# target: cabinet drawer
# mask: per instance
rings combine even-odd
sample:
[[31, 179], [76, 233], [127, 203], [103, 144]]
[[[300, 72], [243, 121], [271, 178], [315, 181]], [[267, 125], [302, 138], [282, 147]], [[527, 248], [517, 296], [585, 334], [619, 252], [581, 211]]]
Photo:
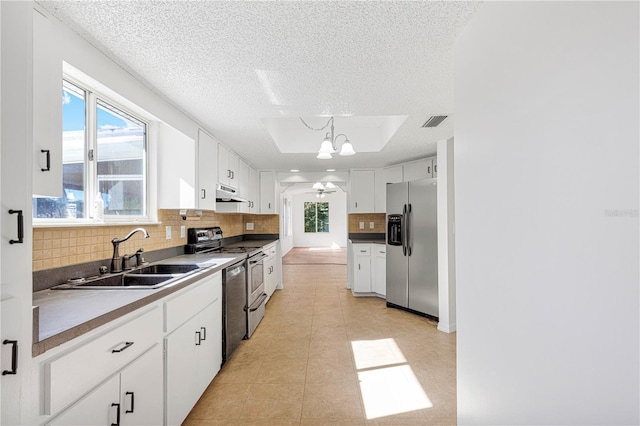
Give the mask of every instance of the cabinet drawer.
[[222, 273], [219, 271], [211, 276], [203, 279], [200, 283], [191, 285], [186, 292], [179, 294], [164, 304], [165, 322], [165, 326], [164, 331], [168, 333], [174, 330], [208, 305], [216, 299], [221, 297], [221, 279]]
[[354, 254], [357, 255], [370, 255], [371, 251], [371, 249], [369, 245], [368, 244], [366, 245], [356, 244], [352, 247], [354, 247]]
[[376, 247], [375, 250], [375, 254], [381, 256], [386, 256], [386, 247], [384, 246], [380, 246], [382, 247]]
[[160, 340], [162, 336], [162, 311], [156, 307], [130, 320], [125, 324], [111, 330], [80, 346], [44, 363], [44, 384], [45, 414], [51, 414], [56, 412], [85, 393], [100, 382], [117, 371], [136, 358]]

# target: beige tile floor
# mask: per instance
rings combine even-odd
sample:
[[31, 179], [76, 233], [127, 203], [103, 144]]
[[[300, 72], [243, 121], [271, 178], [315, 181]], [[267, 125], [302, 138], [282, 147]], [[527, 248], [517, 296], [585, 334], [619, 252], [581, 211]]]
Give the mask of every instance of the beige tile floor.
[[267, 305], [265, 317], [250, 340], [244, 342], [210, 385], [184, 423], [188, 426], [205, 425], [355, 425], [374, 424], [397, 425], [456, 425], [456, 344], [455, 335], [438, 332], [435, 324], [421, 317], [394, 309], [386, 308], [385, 301], [378, 298], [354, 298], [346, 287], [346, 265], [283, 265], [284, 289], [276, 291]]

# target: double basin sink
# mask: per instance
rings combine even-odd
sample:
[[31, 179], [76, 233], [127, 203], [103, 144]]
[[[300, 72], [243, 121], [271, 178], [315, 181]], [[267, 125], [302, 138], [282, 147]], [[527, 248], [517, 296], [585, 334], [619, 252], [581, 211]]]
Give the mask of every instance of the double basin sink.
[[102, 289], [106, 290], [111, 289], [157, 289], [168, 285], [179, 279], [196, 272], [201, 268], [197, 265], [193, 264], [155, 264], [116, 274], [109, 274], [91, 278], [76, 280], [70, 280], [65, 284], [59, 285], [52, 288], [57, 290], [74, 289], [80, 289], [95, 290]]

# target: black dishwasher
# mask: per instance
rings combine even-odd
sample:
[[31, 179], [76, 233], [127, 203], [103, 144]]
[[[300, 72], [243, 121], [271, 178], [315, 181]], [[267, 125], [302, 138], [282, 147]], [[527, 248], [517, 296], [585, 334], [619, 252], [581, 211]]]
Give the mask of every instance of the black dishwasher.
[[245, 310], [246, 304], [246, 277], [245, 260], [241, 261], [228, 267], [223, 270], [223, 359], [223, 364], [229, 359], [246, 336], [247, 328], [247, 319]]

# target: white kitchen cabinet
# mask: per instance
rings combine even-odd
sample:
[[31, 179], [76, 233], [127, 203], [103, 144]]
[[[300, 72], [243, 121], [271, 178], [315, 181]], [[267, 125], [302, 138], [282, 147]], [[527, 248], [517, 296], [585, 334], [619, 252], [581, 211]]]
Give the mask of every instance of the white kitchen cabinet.
[[216, 206], [216, 186], [218, 181], [217, 156], [217, 141], [200, 129], [198, 135], [198, 183], [199, 187], [198, 196], [198, 209], [215, 210]]
[[56, 38], [52, 22], [37, 10], [33, 8], [33, 156], [33, 178], [32, 191], [34, 195], [56, 197], [62, 197], [63, 187], [62, 102], [62, 57], [60, 51], [60, 44]]
[[403, 180], [406, 182], [427, 178], [433, 178], [433, 158], [427, 158], [425, 159], [419, 160], [403, 164]]
[[[0, 425], [24, 424], [20, 411], [26, 406], [25, 396], [28, 392], [26, 386], [22, 386], [31, 368], [32, 358], [31, 354], [32, 328], [30, 322], [24, 321], [31, 312], [32, 290], [30, 284], [32, 277], [32, 242], [31, 238], [32, 194], [31, 177], [33, 164], [32, 125], [33, 84], [31, 71], [32, 67], [31, 44], [32, 36], [33, 2], [0, 2], [1, 59], [0, 124], [1, 135], [0, 176], [0, 198], [3, 209], [0, 213], [0, 301], [2, 320], [0, 334], [0, 342], [7, 340], [17, 340], [17, 374], [0, 375], [1, 393]], [[12, 344], [1, 344], [0, 364], [2, 371], [11, 369]], [[22, 243], [10, 244], [10, 240], [19, 240], [18, 211], [23, 214], [23, 233]]]
[[[244, 160], [240, 159], [238, 169], [238, 192], [239, 196], [247, 200], [251, 200], [250, 185], [250, 167]], [[250, 207], [250, 202], [245, 202], [243, 203], [239, 203], [238, 208], [239, 212], [245, 213], [249, 213]]]
[[259, 213], [260, 185], [259, 182], [259, 173], [253, 168], [251, 166], [249, 171], [250, 177], [250, 196], [248, 205], [249, 209], [249, 213], [253, 213], [254, 214]]
[[238, 190], [238, 178], [239, 157], [232, 151], [222, 144], [218, 144], [218, 182], [222, 184], [230, 186]]
[[401, 165], [375, 170], [375, 213], [386, 213], [386, 186], [390, 183], [398, 183], [403, 181], [403, 168]]
[[260, 179], [260, 209], [259, 213], [264, 214], [278, 214], [278, 202], [279, 192], [277, 191], [275, 171], [260, 171], [259, 173]]
[[277, 255], [276, 244], [274, 244], [264, 248], [263, 250], [268, 257], [264, 259], [264, 283], [265, 291], [269, 298], [274, 292], [276, 288], [278, 281], [277, 277], [278, 273], [276, 261], [277, 261]]
[[179, 295], [165, 304], [165, 320], [167, 329], [170, 333], [165, 339], [166, 405], [167, 425], [180, 425], [219, 370], [222, 362], [222, 292], [221, 273], [216, 273], [197, 287]]
[[195, 140], [165, 123], [158, 123], [157, 128], [158, 151], [157, 158], [157, 201], [159, 209], [191, 209], [195, 208], [196, 193], [195, 176]]
[[354, 265], [353, 266], [353, 284], [352, 291], [355, 293], [372, 293], [371, 272], [371, 244], [352, 244]]
[[350, 175], [349, 208], [349, 213], [371, 213], [375, 212], [375, 174], [374, 170], [351, 170]]
[[437, 176], [437, 157], [434, 157], [432, 161], [432, 168], [433, 174], [432, 172], [432, 177], [436, 178]]
[[123, 426], [150, 425], [158, 425], [163, 424], [163, 410], [159, 409], [163, 404], [163, 379], [161, 374], [163, 362], [161, 345], [157, 345], [138, 358], [119, 373], [114, 375], [82, 398], [63, 413], [46, 424], [53, 426], [62, 425], [77, 426], [118, 424]]
[[374, 251], [372, 258], [374, 266], [373, 268], [372, 285], [372, 291], [377, 294], [382, 296], [386, 296], [386, 245], [380, 244], [373, 244], [372, 246]]

